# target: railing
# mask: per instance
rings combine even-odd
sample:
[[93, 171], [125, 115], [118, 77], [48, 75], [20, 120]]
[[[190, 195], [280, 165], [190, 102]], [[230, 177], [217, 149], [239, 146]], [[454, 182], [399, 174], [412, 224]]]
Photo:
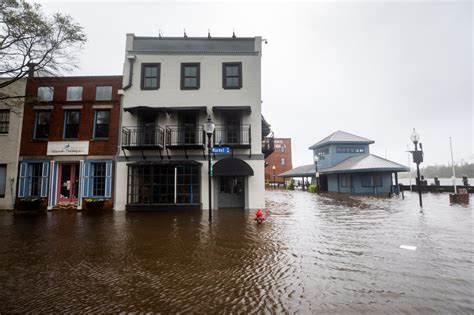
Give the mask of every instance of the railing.
[[206, 138], [205, 133], [202, 126], [166, 126], [166, 146], [168, 147], [195, 148], [199, 148], [204, 147]]
[[122, 127], [122, 147], [129, 149], [150, 149], [163, 148], [164, 144], [164, 129], [158, 126], [153, 127]]
[[214, 145], [218, 145], [234, 147], [251, 147], [251, 125], [216, 125], [214, 132]]
[[265, 158], [274, 152], [274, 136], [273, 131], [269, 136], [264, 138], [262, 142], [262, 153], [263, 153]]

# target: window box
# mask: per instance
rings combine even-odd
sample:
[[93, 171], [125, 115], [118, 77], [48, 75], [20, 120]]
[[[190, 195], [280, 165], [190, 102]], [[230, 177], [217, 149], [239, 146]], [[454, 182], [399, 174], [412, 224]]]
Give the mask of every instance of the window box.
[[105, 200], [106, 199], [100, 199], [92, 198], [90, 199], [84, 199], [85, 207], [85, 209], [90, 210], [95, 210], [102, 209], [104, 208]]
[[45, 211], [47, 207], [46, 206], [46, 202], [44, 198], [34, 197], [26, 197], [28, 198], [23, 198], [18, 201], [16, 208], [17, 210], [26, 211], [37, 211], [37, 212], [41, 211]]

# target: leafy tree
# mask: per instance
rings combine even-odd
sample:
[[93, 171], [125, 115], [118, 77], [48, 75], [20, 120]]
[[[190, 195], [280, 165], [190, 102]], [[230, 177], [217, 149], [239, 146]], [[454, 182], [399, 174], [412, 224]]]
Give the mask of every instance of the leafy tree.
[[[23, 0], [0, 0], [0, 77], [8, 77], [0, 82], [0, 89], [5, 87], [28, 75], [32, 70], [49, 75], [57, 74], [61, 71], [68, 71], [76, 67], [76, 53], [86, 41], [86, 36], [81, 25], [75, 23], [70, 16], [57, 13], [50, 17], [43, 15], [40, 4], [31, 4]], [[0, 99], [9, 97], [6, 95], [0, 95]]]

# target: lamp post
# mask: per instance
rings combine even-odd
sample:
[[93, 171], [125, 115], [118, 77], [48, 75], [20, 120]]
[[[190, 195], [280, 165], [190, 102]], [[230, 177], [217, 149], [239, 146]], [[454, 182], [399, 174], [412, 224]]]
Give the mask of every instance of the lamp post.
[[207, 135], [208, 139], [207, 143], [208, 149], [208, 186], [209, 208], [209, 221], [213, 220], [212, 219], [212, 204], [211, 197], [212, 199], [211, 190], [211, 179], [213, 175], [212, 172], [212, 165], [211, 156], [212, 150], [211, 141], [211, 137], [213, 133], [215, 128], [215, 125], [209, 114], [207, 121], [204, 124], [203, 128]]
[[273, 187], [275, 190], [275, 174], [276, 166], [274, 165], [272, 166], [273, 180]]
[[316, 186], [316, 192], [319, 193], [319, 179], [318, 164], [319, 158], [317, 154], [314, 155], [315, 168], [315, 172]]
[[416, 150], [412, 151], [413, 156], [413, 160], [417, 167], [417, 181], [416, 179], [419, 198], [419, 202], [421, 208], [422, 206], [422, 201], [421, 182], [420, 175], [419, 164], [423, 162], [423, 156], [422, 145], [420, 142], [420, 149], [422, 150], [418, 150], [418, 144], [420, 140], [420, 136], [419, 135], [414, 128], [412, 133], [411, 136], [411, 140], [414, 144]]

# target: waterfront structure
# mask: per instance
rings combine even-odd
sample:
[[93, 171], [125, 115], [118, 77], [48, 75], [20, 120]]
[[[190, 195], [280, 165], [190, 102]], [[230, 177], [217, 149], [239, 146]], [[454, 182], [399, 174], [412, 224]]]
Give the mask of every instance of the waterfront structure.
[[83, 77], [37, 77], [28, 79], [26, 89], [27, 99], [24, 112], [20, 154], [18, 199], [40, 199], [48, 209], [63, 206], [79, 209], [83, 208], [85, 199], [103, 199], [111, 208], [113, 196], [114, 160], [117, 152], [120, 106], [120, 98], [117, 92], [121, 88], [122, 76], [87, 76]]
[[[15, 200], [17, 182], [20, 141], [24, 103], [24, 99], [26, 84], [26, 79], [21, 79], [3, 88], [0, 93], [0, 160], [0, 209], [13, 209]], [[8, 79], [0, 79], [2, 81]]]
[[[362, 194], [375, 194], [398, 193], [398, 172], [406, 172], [410, 171], [408, 167], [383, 158], [370, 153], [369, 145], [375, 141], [355, 135], [342, 131], [336, 131], [308, 148], [313, 152], [313, 160], [317, 160], [317, 169], [319, 173], [320, 191]], [[301, 166], [279, 175], [284, 178], [297, 177], [304, 177], [316, 178], [316, 167], [315, 163]]]
[[265, 159], [265, 181], [267, 184], [271, 183], [279, 185], [285, 183], [285, 178], [279, 176], [277, 175], [283, 173], [292, 169], [292, 159], [291, 142], [291, 138], [274, 138], [274, 151], [269, 155]]
[[123, 89], [120, 151], [117, 162], [117, 179], [115, 205], [115, 210], [204, 209], [208, 209], [208, 193], [207, 138], [202, 124], [210, 117], [216, 126], [211, 140], [213, 147], [229, 148], [213, 155], [211, 184], [213, 208], [243, 208], [247, 209], [264, 207], [264, 159], [262, 151], [261, 80], [261, 37], [242, 38], [182, 37], [144, 37], [127, 34], [123, 75]]

